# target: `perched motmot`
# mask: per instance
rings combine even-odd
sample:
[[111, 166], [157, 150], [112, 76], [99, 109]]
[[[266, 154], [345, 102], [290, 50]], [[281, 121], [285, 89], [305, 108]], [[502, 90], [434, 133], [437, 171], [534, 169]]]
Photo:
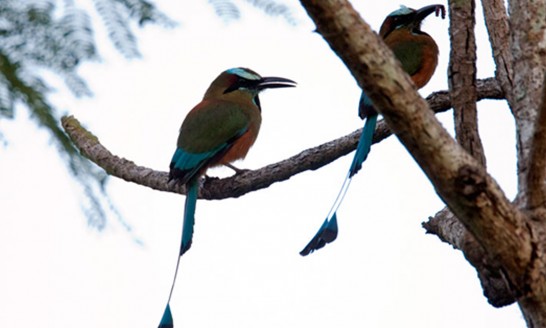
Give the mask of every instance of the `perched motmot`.
[[206, 92], [202, 101], [189, 112], [182, 124], [177, 143], [177, 147], [170, 164], [169, 181], [174, 180], [186, 186], [186, 197], [180, 250], [172, 286], [164, 313], [158, 328], [174, 327], [169, 303], [172, 295], [181, 256], [190, 248], [192, 240], [195, 212], [199, 186], [199, 178], [211, 167], [225, 165], [232, 167], [230, 163], [239, 159], [243, 159], [256, 140], [261, 124], [261, 108], [258, 94], [265, 89], [272, 88], [295, 87], [295, 81], [278, 77], [262, 77], [250, 69], [244, 68], [232, 68], [221, 73], [212, 83]]
[[[434, 72], [438, 61], [438, 47], [432, 37], [420, 29], [422, 21], [433, 12], [437, 16], [441, 14], [445, 19], [445, 6], [436, 4], [428, 6], [415, 10], [404, 6], [388, 15], [382, 24], [379, 34], [401, 64], [402, 68], [408, 73], [416, 86], [420, 88], [427, 84]], [[351, 166], [340, 191], [326, 219], [316, 234], [299, 254], [305, 256], [335, 240], [338, 230], [336, 213], [347, 191], [353, 176], [358, 172], [369, 153], [376, 124], [378, 114], [368, 96], [362, 91], [359, 107], [359, 115], [365, 122]]]

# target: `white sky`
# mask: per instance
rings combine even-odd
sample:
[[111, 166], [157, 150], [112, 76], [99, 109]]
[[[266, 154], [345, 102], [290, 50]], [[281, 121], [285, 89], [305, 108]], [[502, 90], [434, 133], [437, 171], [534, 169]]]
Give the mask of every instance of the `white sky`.
[[[353, 154], [317, 171], [308, 172], [237, 199], [198, 202], [194, 240], [191, 250], [183, 257], [172, 304], [175, 327], [525, 327], [517, 305], [495, 310], [485, 300], [475, 271], [459, 252], [423, 231], [420, 224], [443, 207], [427, 179], [395, 138], [390, 138], [374, 147], [338, 213], [340, 231], [336, 242], [305, 258], [298, 254], [322, 223], [347, 171]], [[179, 127], [186, 113], [199, 101], [211, 81], [225, 68], [247, 66], [264, 76], [283, 76], [298, 81], [298, 88], [274, 90], [262, 93], [263, 125], [257, 142], [240, 168], [259, 168], [350, 132], [363, 125], [356, 115], [360, 92], [352, 76], [319, 35], [312, 32], [314, 26], [295, 1], [293, 9], [299, 24], [291, 27], [283, 19], [271, 18], [241, 1], [242, 19], [226, 26], [205, 1], [162, 1], [158, 5], [182, 25], [170, 31], [151, 26], [138, 33], [143, 60], [127, 61], [101, 41], [102, 62], [85, 65], [81, 71], [95, 93], [95, 98], [75, 100], [61, 83], [50, 99], [63, 111], [78, 117], [112, 152], [146, 166], [166, 172], [175, 145]], [[169, 291], [179, 245], [184, 196], [160, 192], [112, 178], [108, 188], [113, 201], [133, 229], [129, 234], [113, 216], [102, 233], [88, 227], [80, 209], [80, 188], [70, 177], [45, 131], [38, 130], [21, 107], [14, 121], [0, 120], [0, 128], [10, 144], [0, 148], [0, 203], [2, 207], [0, 223], [0, 327], [157, 327]], [[480, 102], [480, 128], [491, 172], [510, 197], [516, 193], [513, 119], [502, 102]], [[447, 87], [448, 21], [430, 16], [422, 27], [437, 40], [441, 53], [439, 66], [431, 83], [421, 91], [423, 95]], [[400, 3], [353, 1], [365, 19], [377, 30], [384, 17]], [[479, 77], [491, 77], [494, 69], [482, 18], [478, 17]], [[452, 131], [451, 112], [439, 116], [446, 128]], [[432, 3], [417, 0], [404, 4], [416, 8]], [[230, 170], [214, 170], [209, 175], [230, 175]], [[105, 39], [104, 31], [98, 30], [100, 41]]]

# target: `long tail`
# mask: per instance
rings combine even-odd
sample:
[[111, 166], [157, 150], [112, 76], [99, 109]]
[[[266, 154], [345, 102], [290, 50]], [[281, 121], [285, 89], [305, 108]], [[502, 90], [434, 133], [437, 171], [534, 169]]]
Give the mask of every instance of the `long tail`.
[[337, 211], [341, 204], [348, 190], [352, 178], [361, 168], [370, 151], [373, 135], [376, 125], [378, 115], [375, 113], [367, 117], [355, 154], [348, 173], [345, 179], [333, 205], [328, 214], [326, 219], [315, 235], [300, 253], [300, 255], [305, 256], [323, 247], [328, 243], [333, 242], [336, 238], [338, 233], [337, 218]]
[[178, 272], [181, 257], [191, 246], [194, 227], [195, 219], [195, 212], [198, 193], [198, 185], [199, 187], [198, 179], [193, 179], [186, 185], [187, 189], [183, 223], [183, 228], [181, 240], [179, 256], [177, 262], [174, 276], [166, 307], [158, 328], [173, 328], [174, 326], [173, 320], [170, 307], [170, 302], [174, 288]]
[[354, 157], [350, 167], [349, 174], [349, 179], [353, 177], [361, 168], [363, 163], [366, 159], [370, 151], [371, 146], [376, 125], [378, 116], [376, 113], [372, 115], [367, 117]]

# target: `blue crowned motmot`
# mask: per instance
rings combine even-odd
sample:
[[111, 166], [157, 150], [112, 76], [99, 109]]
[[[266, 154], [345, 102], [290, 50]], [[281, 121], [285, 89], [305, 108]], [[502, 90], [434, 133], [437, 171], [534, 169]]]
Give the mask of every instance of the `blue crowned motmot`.
[[[428, 5], [418, 10], [412, 9], [404, 6], [388, 15], [382, 24], [379, 34], [392, 51], [404, 70], [408, 73], [416, 86], [420, 88], [427, 84], [434, 72], [438, 61], [438, 47], [432, 37], [420, 29], [422, 21], [433, 12], [437, 16], [441, 14], [445, 19], [445, 9], [443, 5]], [[299, 254], [305, 256], [335, 240], [338, 230], [336, 213], [347, 191], [353, 176], [358, 172], [369, 153], [376, 124], [378, 114], [364, 90], [361, 95], [359, 106], [359, 115], [365, 122], [350, 169], [339, 193], [326, 219], [316, 234]]]
[[211, 167], [223, 165], [229, 166], [234, 161], [244, 158], [256, 139], [261, 125], [261, 108], [258, 94], [265, 89], [272, 88], [295, 87], [295, 81], [278, 77], [262, 77], [250, 69], [244, 68], [232, 68], [221, 73], [212, 83], [206, 92], [202, 101], [189, 112], [182, 124], [177, 143], [177, 147], [170, 164], [169, 181], [174, 180], [186, 186], [186, 197], [180, 250], [173, 282], [165, 310], [159, 328], [174, 327], [169, 303], [172, 295], [181, 256], [191, 247], [195, 212], [199, 186], [199, 178]]

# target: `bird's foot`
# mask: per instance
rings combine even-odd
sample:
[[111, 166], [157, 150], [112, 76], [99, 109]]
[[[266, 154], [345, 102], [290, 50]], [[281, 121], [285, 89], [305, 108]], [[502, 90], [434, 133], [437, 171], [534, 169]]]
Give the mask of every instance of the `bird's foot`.
[[225, 164], [225, 166], [233, 170], [233, 172], [234, 170], [236, 175], [241, 174], [245, 172], [250, 171], [249, 169], [240, 169], [231, 164], [227, 163], [229, 164]]

